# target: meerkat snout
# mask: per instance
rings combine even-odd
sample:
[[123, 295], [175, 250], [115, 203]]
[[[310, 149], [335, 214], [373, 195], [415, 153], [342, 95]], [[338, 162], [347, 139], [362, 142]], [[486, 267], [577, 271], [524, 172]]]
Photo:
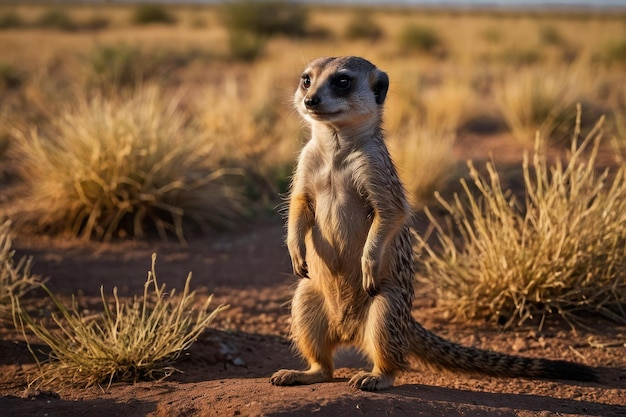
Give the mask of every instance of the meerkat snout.
[[304, 103], [306, 107], [310, 109], [315, 107], [320, 104], [321, 100], [318, 95], [313, 95], [312, 97], [308, 97], [304, 99]]

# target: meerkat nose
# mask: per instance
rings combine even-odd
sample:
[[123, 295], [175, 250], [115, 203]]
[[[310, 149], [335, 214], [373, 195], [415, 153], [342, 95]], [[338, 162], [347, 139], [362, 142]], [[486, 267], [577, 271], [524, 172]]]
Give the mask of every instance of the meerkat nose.
[[311, 108], [315, 107], [320, 104], [321, 100], [318, 95], [314, 95], [310, 97], [307, 97], [304, 101], [304, 103], [307, 108]]

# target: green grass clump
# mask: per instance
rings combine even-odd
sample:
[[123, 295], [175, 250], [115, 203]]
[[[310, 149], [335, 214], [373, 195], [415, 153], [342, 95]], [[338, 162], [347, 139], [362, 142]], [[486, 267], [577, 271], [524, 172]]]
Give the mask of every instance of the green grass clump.
[[249, 31], [229, 31], [228, 37], [230, 53], [231, 58], [241, 61], [248, 62], [252, 62], [261, 56], [265, 50], [266, 40], [262, 37], [260, 37]]
[[400, 45], [404, 51], [413, 51], [441, 56], [445, 55], [445, 48], [443, 40], [437, 32], [433, 28], [416, 24], [407, 24], [402, 30], [399, 36], [399, 41]]
[[12, 297], [21, 297], [29, 291], [40, 286], [43, 282], [42, 278], [36, 275], [31, 275], [31, 259], [24, 257], [15, 262], [15, 252], [12, 248], [11, 229], [11, 222], [5, 219], [0, 225], [0, 320], [10, 316], [12, 302], [11, 301]]
[[115, 287], [112, 301], [105, 296], [102, 287], [101, 292], [103, 312], [95, 315], [86, 315], [74, 298], [71, 307], [66, 307], [47, 287], [43, 286], [56, 307], [57, 313], [52, 315], [52, 324], [36, 321], [24, 310], [16, 298], [16, 308], [19, 312], [19, 325], [24, 333], [30, 331], [50, 348], [47, 360], [39, 361], [37, 352], [32, 352], [39, 366], [40, 373], [37, 379], [42, 385], [61, 385], [90, 386], [115, 382], [134, 382], [141, 379], [167, 376], [176, 370], [173, 365], [183, 352], [188, 349], [219, 312], [227, 307], [222, 305], [210, 311], [211, 295], [201, 305], [196, 292], [190, 290], [191, 273], [187, 278], [182, 294], [178, 295], [174, 289], [165, 292], [165, 285], [158, 285], [155, 269], [156, 254], [152, 256], [152, 268], [144, 285], [143, 295], [126, 302], [120, 301]]
[[481, 176], [470, 162], [470, 176], [479, 196], [475, 196], [469, 184], [461, 181], [466, 193], [450, 202], [439, 199], [452, 218], [451, 230], [443, 227], [428, 210], [427, 214], [435, 227], [438, 243], [432, 246], [422, 237], [418, 237], [418, 248], [427, 254], [421, 259], [425, 278], [437, 287], [440, 304], [449, 315], [461, 319], [487, 317], [509, 326], [521, 323], [536, 316], [543, 317], [555, 312], [574, 323], [576, 312], [593, 312], [626, 323], [626, 275], [626, 164], [613, 171], [597, 172], [594, 166], [601, 136], [596, 128], [577, 148], [578, 132], [573, 137], [570, 160], [549, 165], [545, 153], [545, 141], [537, 138], [532, 165], [525, 155], [523, 167], [526, 204], [521, 204], [508, 192], [501, 189], [499, 175], [492, 164], [487, 164], [488, 178]]
[[85, 101], [61, 114], [48, 132], [14, 132], [20, 155], [21, 172], [26, 185], [26, 195], [17, 204], [15, 214], [24, 225], [34, 227], [40, 232], [106, 240], [128, 234], [143, 238], [147, 229], [157, 230], [164, 239], [171, 232], [184, 242], [184, 223], [192, 222], [204, 230], [227, 226], [241, 212], [240, 197], [230, 178], [234, 171], [216, 167], [212, 161], [213, 143], [187, 126], [188, 118], [180, 108], [180, 96], [165, 104], [157, 88], [147, 88], [124, 100], [110, 100], [99, 97]]
[[176, 24], [176, 18], [165, 6], [157, 4], [140, 4], [135, 7], [132, 17], [132, 22], [139, 25], [158, 24]]
[[0, 29], [11, 29], [20, 28], [24, 26], [24, 22], [20, 14], [12, 10], [6, 10], [0, 14]]
[[561, 33], [558, 28], [552, 25], [542, 26], [539, 32], [540, 41], [545, 45], [549, 45], [558, 47], [563, 46], [567, 43], [565, 39]]
[[70, 15], [65, 10], [58, 8], [53, 8], [47, 10], [40, 15], [35, 24], [36, 27], [66, 31], [73, 31], [78, 29], [78, 25]]
[[384, 35], [382, 28], [377, 24], [369, 13], [361, 11], [354, 14], [354, 15], [348, 23], [345, 32], [346, 38], [350, 40], [363, 40], [376, 41], [382, 38]]
[[309, 15], [306, 7], [295, 2], [280, 0], [237, 0], [224, 3], [222, 7], [221, 20], [229, 32], [249, 32], [259, 36], [274, 36], [278, 35], [297, 36], [302, 36], [306, 34]]

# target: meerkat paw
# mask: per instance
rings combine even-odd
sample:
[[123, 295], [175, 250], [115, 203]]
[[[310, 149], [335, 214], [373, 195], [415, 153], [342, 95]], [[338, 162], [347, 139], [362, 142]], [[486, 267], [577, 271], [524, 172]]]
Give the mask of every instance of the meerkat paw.
[[389, 387], [393, 385], [395, 378], [394, 376], [369, 372], [362, 371], [355, 375], [349, 382], [349, 386], [365, 391], [376, 391], [384, 389]]
[[373, 297], [378, 294], [379, 290], [379, 286], [374, 277], [375, 275], [375, 270], [377, 269], [374, 262], [363, 256], [362, 261], [362, 284], [363, 288], [369, 296]]
[[305, 260], [302, 262], [293, 262], [293, 265], [292, 265], [294, 273], [297, 277], [304, 278], [309, 278], [308, 271], [308, 266]]
[[270, 379], [270, 381], [273, 385], [280, 386], [305, 385], [329, 381], [333, 378], [322, 370], [318, 370], [300, 371], [283, 369], [274, 373]]
[[305, 250], [299, 246], [291, 243], [288, 247], [290, 255], [292, 261], [292, 265], [293, 271], [295, 275], [301, 278], [309, 278], [308, 271], [308, 266], [306, 260]]

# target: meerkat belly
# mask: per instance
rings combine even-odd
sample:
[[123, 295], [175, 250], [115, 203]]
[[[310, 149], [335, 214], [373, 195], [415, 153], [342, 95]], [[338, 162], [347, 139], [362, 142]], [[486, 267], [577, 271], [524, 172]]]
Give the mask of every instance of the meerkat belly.
[[332, 175], [322, 176], [316, 185], [315, 206], [315, 224], [311, 232], [308, 251], [312, 255], [317, 257], [321, 265], [317, 265], [316, 260], [309, 260], [309, 266], [314, 269], [318, 266], [325, 271], [318, 271], [325, 275], [340, 276], [354, 280], [360, 279], [361, 269], [361, 258], [363, 250], [371, 224], [367, 202], [359, 195], [355, 187], [341, 176]]

